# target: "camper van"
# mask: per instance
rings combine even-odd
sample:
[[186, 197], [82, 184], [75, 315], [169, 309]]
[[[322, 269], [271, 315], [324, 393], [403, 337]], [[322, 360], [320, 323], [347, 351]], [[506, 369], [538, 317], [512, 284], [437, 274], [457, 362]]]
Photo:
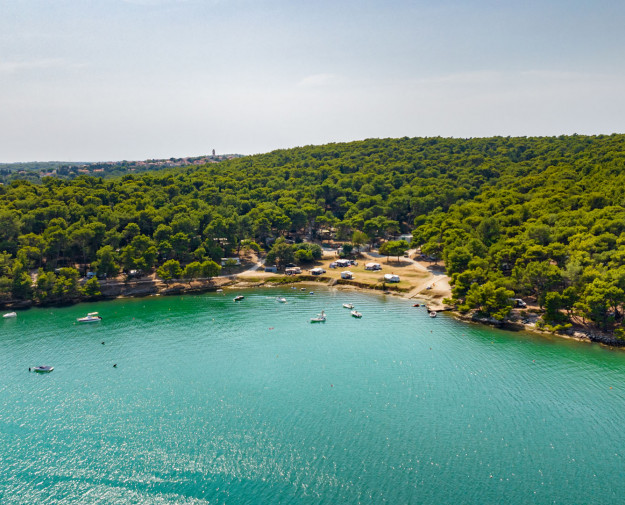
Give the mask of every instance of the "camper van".
[[385, 274], [384, 277], [384, 281], [387, 282], [391, 282], [393, 283], [400, 282], [400, 278], [399, 275], [393, 274]]

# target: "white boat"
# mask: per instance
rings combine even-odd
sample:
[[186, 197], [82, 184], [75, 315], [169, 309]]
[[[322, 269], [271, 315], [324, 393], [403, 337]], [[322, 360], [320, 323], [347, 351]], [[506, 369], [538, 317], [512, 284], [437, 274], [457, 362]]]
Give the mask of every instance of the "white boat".
[[434, 311], [431, 311], [429, 314], [429, 315], [431, 318], [435, 318], [437, 315], [438, 314]]
[[78, 322], [83, 323], [89, 323], [98, 322], [102, 320], [102, 319], [98, 314], [98, 312], [92, 312], [87, 314], [87, 316], [80, 318], [77, 319]]
[[320, 314], [313, 318], [310, 319], [311, 323], [325, 322], [326, 320], [326, 316], [324, 311], [322, 310]]
[[38, 366], [31, 369], [35, 372], [42, 373], [49, 373], [53, 371], [54, 369], [54, 367], [50, 366]]
[[3, 318], [13, 318], [17, 317], [17, 313], [15, 312], [8, 312], [10, 313], [5, 313], [3, 316]]
[[344, 302], [343, 307], [349, 309], [354, 309], [354, 305], [350, 303], [345, 303]]
[[244, 299], [244, 296], [243, 295], [239, 295], [237, 296], [233, 299], [235, 302], [240, 301]]
[[351, 313], [352, 316], [356, 318], [362, 318], [362, 314], [359, 312], [355, 310], [354, 309]]
[[277, 297], [276, 300], [277, 302], [282, 303], [287, 303], [287, 302], [286, 298], [282, 297]]

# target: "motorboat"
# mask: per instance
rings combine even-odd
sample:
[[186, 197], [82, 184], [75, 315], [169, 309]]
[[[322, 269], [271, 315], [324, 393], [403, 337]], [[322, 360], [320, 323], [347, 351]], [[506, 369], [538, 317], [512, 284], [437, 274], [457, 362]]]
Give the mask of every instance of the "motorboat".
[[17, 317], [17, 313], [15, 312], [8, 312], [10, 313], [5, 313], [3, 316], [3, 318], [13, 318]]
[[349, 309], [354, 309], [354, 305], [350, 303], [345, 303], [344, 302], [343, 307]]
[[49, 373], [53, 371], [54, 369], [54, 367], [50, 366], [36, 366], [38, 367], [33, 367], [32, 371], [39, 373]]
[[429, 314], [429, 315], [431, 318], [435, 318], [437, 315], [438, 314], [434, 311], [431, 311]]
[[98, 314], [98, 312], [92, 312], [87, 314], [87, 316], [80, 318], [77, 319], [78, 322], [83, 323], [89, 323], [98, 322], [102, 320], [102, 316], [101, 318]]
[[282, 303], [287, 303], [287, 301], [285, 297], [277, 297], [276, 300], [277, 302]]
[[362, 318], [362, 313], [359, 312], [355, 310], [354, 309], [351, 313], [352, 316], [356, 318]]
[[240, 301], [244, 299], [244, 295], [239, 295], [233, 298], [235, 299], [232, 299], [236, 302]]
[[326, 316], [324, 311], [322, 310], [320, 314], [313, 318], [310, 319], [311, 323], [325, 322], [326, 320]]

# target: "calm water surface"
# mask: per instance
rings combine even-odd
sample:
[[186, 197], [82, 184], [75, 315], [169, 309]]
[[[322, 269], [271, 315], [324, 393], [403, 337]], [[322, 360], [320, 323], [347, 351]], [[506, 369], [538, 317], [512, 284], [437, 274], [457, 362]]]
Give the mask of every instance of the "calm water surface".
[[[19, 312], [16, 320], [0, 320], [0, 504], [47, 503], [78, 504], [499, 504], [618, 504], [625, 494], [623, 418], [625, 413], [625, 353], [571, 341], [496, 331], [455, 321], [447, 316], [430, 319], [424, 309], [402, 300], [367, 294], [317, 290], [314, 295], [286, 288], [193, 296], [137, 299]], [[101, 324], [77, 325], [76, 318], [96, 309], [103, 317]], [[28, 366], [53, 364], [55, 371], [47, 376], [28, 372]], [[364, 316], [357, 321], [340, 305], [350, 300]], [[308, 323], [323, 308], [329, 317], [325, 324]], [[274, 301], [277, 294], [287, 296], [287, 305]], [[245, 293], [245, 301], [233, 303], [232, 296]]]

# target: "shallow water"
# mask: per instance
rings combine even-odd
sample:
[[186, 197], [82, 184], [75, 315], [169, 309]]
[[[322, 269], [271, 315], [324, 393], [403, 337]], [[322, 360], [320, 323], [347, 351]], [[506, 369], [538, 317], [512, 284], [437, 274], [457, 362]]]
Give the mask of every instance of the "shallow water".
[[[583, 343], [500, 331], [462, 323], [443, 315], [434, 319], [405, 300], [364, 293], [317, 290], [314, 295], [285, 288], [192, 296], [134, 299], [20, 312], [15, 320], [0, 320], [0, 503], [127, 504], [271, 504], [618, 503], [625, 492], [621, 420], [625, 405], [625, 353]], [[80, 326], [75, 319], [96, 309], [104, 317], [101, 323]], [[28, 373], [29, 365], [54, 365], [52, 374]], [[364, 317], [356, 320], [341, 304], [351, 300]], [[309, 319], [324, 309], [328, 322], [310, 325]], [[274, 301], [278, 294], [288, 297], [287, 305]], [[237, 293], [246, 294], [241, 303], [231, 301]]]

